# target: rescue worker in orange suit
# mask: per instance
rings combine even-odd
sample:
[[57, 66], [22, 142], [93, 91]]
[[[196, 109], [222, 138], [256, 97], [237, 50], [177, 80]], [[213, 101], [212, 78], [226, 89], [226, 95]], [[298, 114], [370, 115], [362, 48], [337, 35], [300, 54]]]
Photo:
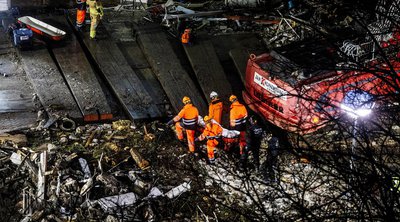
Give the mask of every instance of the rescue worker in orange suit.
[[90, 39], [95, 40], [96, 40], [96, 29], [100, 22], [104, 14], [103, 10], [103, 6], [100, 0], [87, 0], [87, 4], [89, 5], [89, 9], [91, 21], [90, 34]]
[[193, 105], [190, 98], [186, 96], [182, 99], [184, 106], [180, 112], [171, 120], [166, 124], [171, 125], [175, 123], [175, 129], [177, 137], [182, 142], [184, 138], [183, 131], [185, 128], [186, 132], [189, 150], [190, 154], [195, 152], [195, 146], [194, 142], [195, 138], [195, 131], [197, 127], [198, 118], [199, 112], [198, 114], [198, 109]]
[[209, 116], [205, 116], [204, 118], [205, 124], [206, 122], [206, 127], [203, 132], [195, 141], [202, 141], [207, 138], [207, 153], [208, 159], [210, 164], [213, 164], [215, 161], [214, 150], [215, 148], [218, 144], [217, 138], [221, 137], [223, 131], [222, 127]]
[[240, 151], [240, 155], [243, 156], [245, 155], [246, 141], [246, 127], [247, 111], [244, 105], [240, 104], [236, 96], [235, 95], [231, 95], [229, 99], [231, 103], [230, 110], [230, 128], [234, 130], [240, 131], [239, 141]]
[[218, 94], [214, 91], [210, 93], [210, 97], [211, 101], [209, 104], [209, 112], [208, 116], [213, 119], [220, 124], [221, 124], [222, 118], [223, 106], [223, 102], [218, 98]]
[[77, 30], [81, 30], [81, 29], [83, 26], [85, 21], [86, 11], [86, 0], [76, 0], [77, 4], [76, 21], [76, 26]]
[[184, 45], [185, 44], [191, 45], [191, 29], [188, 28], [184, 30], [184, 32], [181, 37], [181, 41]]

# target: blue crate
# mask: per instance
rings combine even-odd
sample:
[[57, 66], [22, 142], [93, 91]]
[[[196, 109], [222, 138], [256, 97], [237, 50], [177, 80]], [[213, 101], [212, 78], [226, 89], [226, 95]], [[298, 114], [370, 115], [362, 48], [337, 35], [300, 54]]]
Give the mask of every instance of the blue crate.
[[21, 28], [13, 30], [13, 42], [15, 46], [29, 46], [32, 44], [32, 40], [33, 34], [32, 30], [25, 28]]

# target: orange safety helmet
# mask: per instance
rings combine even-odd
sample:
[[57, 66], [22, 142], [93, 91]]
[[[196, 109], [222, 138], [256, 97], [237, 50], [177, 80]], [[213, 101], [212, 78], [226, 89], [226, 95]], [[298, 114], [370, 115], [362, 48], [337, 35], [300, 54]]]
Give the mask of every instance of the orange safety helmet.
[[211, 121], [212, 118], [208, 116], [206, 116], [202, 119], [205, 120], [203, 121], [207, 123]]
[[187, 96], [184, 96], [182, 100], [183, 103], [186, 104], [191, 103], [191, 99]]
[[232, 103], [236, 101], [237, 101], [237, 97], [235, 95], [231, 95], [229, 98], [229, 101]]

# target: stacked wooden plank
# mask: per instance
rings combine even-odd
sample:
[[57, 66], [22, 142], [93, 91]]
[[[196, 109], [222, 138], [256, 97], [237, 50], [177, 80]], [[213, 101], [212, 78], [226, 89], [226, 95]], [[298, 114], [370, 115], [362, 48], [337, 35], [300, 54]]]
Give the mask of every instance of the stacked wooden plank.
[[135, 28], [137, 32], [138, 42], [142, 49], [148, 61], [167, 95], [175, 111], [178, 112], [182, 107], [182, 98], [185, 96], [189, 96], [192, 100], [193, 104], [199, 109], [200, 113], [204, 113], [208, 110], [202, 93], [197, 89], [196, 85], [182, 65], [180, 60], [175, 53], [173, 48], [168, 40], [168, 36], [166, 34], [158, 24], [145, 24], [147, 25], [137, 26]]
[[214, 44], [218, 44], [225, 49], [224, 55], [219, 55], [219, 59], [226, 60], [231, 59], [236, 67], [237, 70], [243, 83], [245, 83], [245, 77], [247, 62], [251, 54], [258, 54], [266, 51], [267, 50], [261, 40], [259, 40], [255, 34], [243, 33], [245, 34], [239, 34], [223, 35], [215, 36], [212, 40]]
[[209, 96], [212, 91], [215, 91], [219, 94], [220, 98], [227, 99], [232, 93], [231, 84], [229, 83], [225, 73], [213, 46], [212, 42], [203, 35], [196, 38], [196, 42], [190, 45], [184, 44], [184, 48], [187, 56], [196, 75], [198, 81], [206, 98], [209, 100]]
[[59, 28], [68, 33], [67, 35], [61, 42], [51, 42], [51, 49], [69, 87], [83, 115], [85, 121], [89, 121], [108, 120], [113, 118], [109, 104], [94, 71], [93, 71], [89, 62], [86, 57], [84, 52], [64, 16], [53, 16], [42, 21]]
[[128, 62], [131, 67], [140, 78], [145, 88], [152, 98], [157, 107], [161, 112], [165, 116], [168, 110], [166, 108], [169, 103], [168, 99], [162, 87], [156, 77], [152, 71], [150, 66], [136, 42], [125, 42], [117, 44], [124, 55]]
[[113, 14], [106, 13], [104, 17], [105, 17], [102, 23], [114, 42], [116, 43], [130, 66], [134, 71], [149, 94], [152, 98], [154, 103], [160, 111], [163, 116], [166, 116], [168, 111], [166, 107], [170, 107], [168, 99], [162, 87], [158, 81], [141, 49], [139, 47], [133, 34], [132, 21], [134, 17], [132, 13], [126, 13], [122, 12], [116, 16]]
[[[159, 117], [163, 115], [157, 107], [153, 99], [143, 85], [136, 73], [132, 69], [119, 49], [115, 42], [113, 42], [102, 25], [97, 28], [98, 36], [97, 34], [98, 40], [96, 41], [89, 39], [89, 31], [83, 33], [83, 41], [87, 49], [90, 53], [93, 59], [107, 81], [110, 87], [129, 116], [132, 120]], [[74, 24], [75, 20], [73, 15], [69, 15], [70, 23]]]
[[241, 48], [236, 48], [229, 51], [229, 54], [233, 61], [238, 72], [243, 83], [245, 83], [246, 73], [247, 62], [250, 56], [247, 49]]
[[15, 62], [16, 59], [15, 54], [15, 49], [12, 45], [10, 39], [7, 38], [8, 36], [4, 34], [0, 34], [0, 110], [0, 133], [26, 128], [36, 125], [36, 107], [32, 99], [34, 92], [33, 88], [22, 69], [19, 67], [19, 63]]
[[62, 76], [50, 55], [46, 45], [37, 45], [31, 50], [20, 51], [21, 60], [25, 71], [37, 94], [42, 104], [50, 114], [56, 114], [69, 117], [78, 120], [82, 120], [83, 117], [71, 93]]

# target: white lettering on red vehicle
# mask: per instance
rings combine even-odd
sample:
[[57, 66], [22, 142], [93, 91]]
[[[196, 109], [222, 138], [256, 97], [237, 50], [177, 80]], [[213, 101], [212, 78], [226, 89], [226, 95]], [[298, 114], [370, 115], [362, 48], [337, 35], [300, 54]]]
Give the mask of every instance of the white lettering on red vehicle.
[[276, 85], [265, 78], [256, 72], [255, 71], [254, 78], [254, 82], [256, 83], [269, 92], [278, 97], [281, 99], [286, 101], [287, 99], [288, 92], [280, 88]]

